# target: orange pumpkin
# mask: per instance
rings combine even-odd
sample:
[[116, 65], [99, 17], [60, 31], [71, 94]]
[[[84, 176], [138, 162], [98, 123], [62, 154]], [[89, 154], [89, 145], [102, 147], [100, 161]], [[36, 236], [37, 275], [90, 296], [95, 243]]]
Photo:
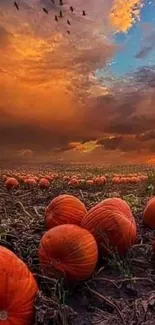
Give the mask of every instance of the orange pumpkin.
[[124, 184], [122, 183], [126, 183], [126, 178], [125, 177], [121, 177], [120, 182], [120, 183]]
[[32, 274], [24, 263], [11, 251], [4, 247], [0, 246], [0, 324], [7, 325], [28, 325], [32, 324], [33, 314], [33, 308], [35, 296], [38, 290], [36, 282]]
[[39, 187], [42, 189], [48, 189], [50, 187], [50, 183], [48, 179], [44, 178], [41, 178], [39, 182]]
[[49, 277], [64, 277], [70, 280], [86, 280], [93, 272], [95, 268], [97, 262], [98, 256], [98, 250], [96, 242], [94, 238], [87, 230], [83, 229], [76, 225], [68, 225], [64, 224], [53, 228], [47, 231], [42, 237], [38, 251], [39, 258], [42, 271]]
[[97, 185], [102, 185], [103, 184], [102, 180], [100, 176], [98, 176], [94, 179], [94, 183]]
[[88, 180], [86, 181], [87, 185], [92, 186], [94, 185], [94, 181], [92, 180]]
[[84, 228], [90, 231], [94, 236], [98, 243], [101, 254], [107, 254], [109, 250], [116, 251], [121, 254], [126, 253], [129, 248], [135, 243], [136, 239], [136, 224], [130, 208], [127, 203], [123, 200], [119, 198], [110, 198], [104, 200], [89, 210], [83, 219], [81, 225]]
[[47, 207], [45, 211], [45, 222], [47, 229], [49, 229], [62, 224], [73, 224], [80, 225], [83, 218], [87, 212], [85, 205], [77, 198], [71, 195], [69, 195], [63, 194], [65, 195], [60, 195], [53, 199], [49, 205]]
[[77, 175], [73, 175], [72, 174], [71, 179], [78, 179]]
[[76, 178], [72, 178], [68, 183], [68, 185], [78, 185], [79, 183], [78, 179]]
[[104, 184], [106, 183], [106, 177], [105, 176], [101, 176], [101, 183]]
[[116, 176], [112, 178], [112, 183], [115, 184], [119, 184], [120, 182], [120, 178], [117, 176]]
[[152, 197], [148, 202], [144, 210], [143, 215], [143, 224], [147, 226], [152, 229], [155, 229], [155, 197]]
[[19, 186], [19, 182], [15, 179], [17, 178], [15, 178], [11, 177], [13, 178], [8, 178], [5, 183], [5, 186], [8, 190], [9, 189], [17, 188]]
[[28, 178], [24, 180], [24, 185], [29, 188], [29, 187], [33, 187], [37, 185], [37, 181], [33, 178]]

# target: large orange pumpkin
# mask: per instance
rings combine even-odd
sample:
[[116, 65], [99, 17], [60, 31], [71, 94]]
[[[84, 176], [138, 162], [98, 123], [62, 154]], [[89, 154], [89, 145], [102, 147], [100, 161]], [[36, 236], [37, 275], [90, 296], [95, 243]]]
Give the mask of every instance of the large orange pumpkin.
[[8, 178], [5, 183], [5, 187], [8, 189], [10, 189], [17, 188], [19, 185], [19, 183], [16, 178], [10, 177], [12, 178]]
[[77, 198], [71, 195], [63, 194], [65, 195], [60, 195], [53, 199], [49, 205], [47, 207], [45, 211], [45, 222], [47, 229], [48, 229], [52, 228], [61, 224], [73, 224], [80, 225], [83, 218], [87, 212], [85, 205]]
[[102, 254], [107, 254], [109, 250], [112, 251], [116, 251], [120, 254], [126, 253], [130, 246], [134, 244], [136, 240], [136, 224], [130, 208], [127, 203], [123, 200], [119, 198], [110, 198], [104, 200], [89, 210], [83, 219], [81, 225], [82, 227], [87, 229], [93, 234], [96, 239], [99, 246], [100, 252]]
[[144, 225], [145, 225], [152, 229], [155, 229], [155, 197], [152, 197], [148, 202], [144, 210], [143, 217], [143, 221]]
[[42, 237], [38, 251], [38, 253], [42, 271], [47, 275], [53, 277], [64, 277], [70, 280], [84, 280], [88, 278], [93, 272], [95, 268], [97, 262], [98, 256], [98, 251], [97, 244], [93, 236], [85, 229], [83, 229], [76, 225], [68, 225], [64, 224], [53, 228], [47, 231]]
[[0, 324], [7, 325], [31, 325], [33, 317], [33, 308], [35, 296], [38, 290], [36, 282], [32, 274], [24, 263], [11, 251], [4, 247], [0, 246]]

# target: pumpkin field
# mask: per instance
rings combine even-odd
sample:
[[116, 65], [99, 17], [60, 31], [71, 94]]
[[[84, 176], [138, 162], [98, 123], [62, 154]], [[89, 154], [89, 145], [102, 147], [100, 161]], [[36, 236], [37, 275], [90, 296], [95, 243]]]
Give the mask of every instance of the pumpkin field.
[[[50, 166], [24, 166], [4, 169], [0, 169], [0, 324], [7, 325], [120, 325], [155, 325], [155, 180], [155, 167], [144, 165], [96, 166], [76, 164], [64, 165], [59, 164]], [[7, 280], [11, 273], [11, 281]]]

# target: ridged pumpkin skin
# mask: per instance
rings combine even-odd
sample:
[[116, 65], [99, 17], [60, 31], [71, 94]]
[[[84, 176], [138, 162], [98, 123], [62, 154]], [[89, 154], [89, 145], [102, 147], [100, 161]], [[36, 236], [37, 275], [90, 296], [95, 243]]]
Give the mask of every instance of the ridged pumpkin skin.
[[0, 246], [0, 324], [7, 325], [32, 325], [34, 301], [38, 288], [34, 278], [32, 274], [24, 263], [11, 251], [4, 247]]
[[131, 246], [135, 243], [136, 239], [136, 224], [133, 216], [129, 206], [124, 200], [117, 198], [110, 198], [104, 200], [89, 210], [87, 214], [82, 221], [81, 226], [91, 232], [94, 236], [98, 244], [101, 256], [103, 254], [107, 255], [109, 251], [116, 251], [120, 254], [125, 254]]
[[56, 226], [63, 224], [73, 224], [80, 225], [83, 218], [86, 215], [87, 211], [85, 205], [77, 198], [71, 195], [59, 195], [51, 201], [51, 202], [47, 207], [45, 211], [45, 224], [48, 230]]
[[147, 204], [144, 210], [143, 217], [143, 224], [147, 226], [152, 229], [155, 229], [155, 197], [154, 197], [150, 199]]
[[43, 236], [40, 242], [38, 253], [42, 271], [47, 275], [53, 277], [64, 277], [71, 281], [75, 280], [78, 281], [87, 279], [93, 272], [95, 268], [97, 262], [98, 256], [98, 251], [97, 244], [94, 238], [87, 230], [83, 229], [76, 225], [68, 225], [64, 224], [53, 228], [47, 231]]

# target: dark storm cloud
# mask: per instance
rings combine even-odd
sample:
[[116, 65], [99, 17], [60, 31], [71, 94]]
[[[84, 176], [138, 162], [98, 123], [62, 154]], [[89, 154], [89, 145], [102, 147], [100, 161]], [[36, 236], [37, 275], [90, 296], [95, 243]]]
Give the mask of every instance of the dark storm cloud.
[[149, 91], [150, 88], [146, 88], [145, 81], [145, 76], [142, 85], [142, 89], [128, 91], [126, 88], [123, 93], [118, 91], [111, 96], [103, 96], [91, 102], [89, 106], [85, 111], [85, 116], [87, 116], [86, 122], [87, 128], [93, 128], [101, 132], [107, 133], [118, 134], [133, 134], [142, 133], [154, 129], [155, 121], [155, 108], [154, 110], [155, 96], [153, 90]]
[[116, 136], [112, 137], [106, 137], [97, 141], [97, 143], [103, 145], [104, 149], [107, 150], [114, 150], [118, 149], [125, 152], [132, 151], [136, 151], [140, 148], [138, 147], [142, 147], [140, 140], [136, 139], [136, 136]]
[[114, 150], [118, 148], [123, 139], [123, 136], [118, 136], [120, 137], [114, 137], [110, 138], [110, 137], [100, 139], [96, 142], [98, 143], [96, 144], [103, 145], [106, 150]]
[[[150, 69], [146, 68], [146, 76], [143, 69], [143, 79], [142, 76], [142, 70], [137, 71], [135, 75], [135, 87], [134, 91], [129, 91], [129, 87], [124, 87], [124, 92], [117, 91], [113, 93], [89, 100], [83, 112], [80, 117], [80, 110], [72, 119], [72, 127], [66, 126], [62, 123], [53, 119], [50, 122], [50, 127], [46, 128], [41, 124], [37, 124], [36, 122], [26, 123], [19, 121], [14, 122], [10, 112], [6, 112], [2, 107], [0, 110], [1, 117], [0, 124], [0, 145], [20, 149], [31, 149], [39, 152], [52, 150], [59, 151], [66, 151], [74, 149], [72, 142], [79, 142], [83, 143], [92, 140], [103, 138], [96, 143], [103, 146], [105, 150], [113, 150], [118, 149], [124, 151], [130, 151], [145, 147], [144, 141], [147, 141], [147, 150], [153, 150], [153, 143], [151, 142], [155, 137], [155, 111], [154, 107], [155, 103], [155, 95], [154, 91], [150, 86], [150, 75], [151, 81], [155, 80], [154, 67]], [[137, 81], [141, 80], [141, 87], [136, 89]], [[106, 133], [110, 135], [106, 138], [102, 136]], [[113, 133], [116, 137], [110, 138]], [[131, 134], [130, 138], [125, 136]], [[79, 120], [77, 125], [77, 116]]]
[[54, 125], [49, 129], [33, 124], [33, 125], [21, 123], [20, 124], [15, 122], [16, 123], [5, 123], [4, 125], [0, 125], [0, 147], [8, 147], [16, 149], [25, 149], [29, 148], [30, 150], [34, 150], [40, 152], [45, 152], [50, 150], [54, 150], [56, 151], [62, 148], [62, 151], [73, 149], [74, 145], [69, 143], [72, 141], [80, 141], [86, 137], [83, 135], [79, 135], [70, 133], [66, 131], [65, 133], [58, 128], [54, 128]]
[[98, 144], [99, 144], [104, 147], [103, 148], [104, 150], [108, 150], [112, 151], [119, 150], [123, 152], [140, 152], [146, 150], [144, 151], [151, 152], [155, 152], [155, 138], [147, 138], [147, 140], [144, 140], [144, 139], [147, 134], [146, 132], [146, 134], [126, 136], [127, 135], [122, 136], [106, 137], [98, 140], [97, 143]]
[[140, 140], [141, 141], [148, 141], [154, 139], [155, 139], [155, 130], [150, 130], [152, 131], [149, 131], [145, 133], [138, 135], [138, 137]]
[[150, 88], [154, 88], [155, 86], [155, 66], [149, 67], [145, 66], [147, 67], [143, 67], [138, 70], [137, 71], [135, 74], [135, 81], [142, 84], [149, 86]]
[[41, 126], [25, 124], [20, 124], [16, 123], [18, 124], [9, 124], [1, 126], [0, 127], [0, 145], [4, 146], [8, 146], [16, 148], [28, 148], [46, 151], [59, 143], [61, 145], [65, 144], [68, 140], [65, 136], [62, 137], [57, 134], [54, 134], [54, 131], [45, 129], [40, 127]]
[[144, 116], [131, 116], [127, 118], [125, 119], [127, 120], [123, 120], [123, 118], [120, 114], [119, 118], [113, 121], [112, 120], [110, 124], [105, 127], [105, 131], [111, 133], [115, 133], [132, 134], [144, 132], [154, 127], [155, 123], [155, 117], [151, 118], [147, 118]]

